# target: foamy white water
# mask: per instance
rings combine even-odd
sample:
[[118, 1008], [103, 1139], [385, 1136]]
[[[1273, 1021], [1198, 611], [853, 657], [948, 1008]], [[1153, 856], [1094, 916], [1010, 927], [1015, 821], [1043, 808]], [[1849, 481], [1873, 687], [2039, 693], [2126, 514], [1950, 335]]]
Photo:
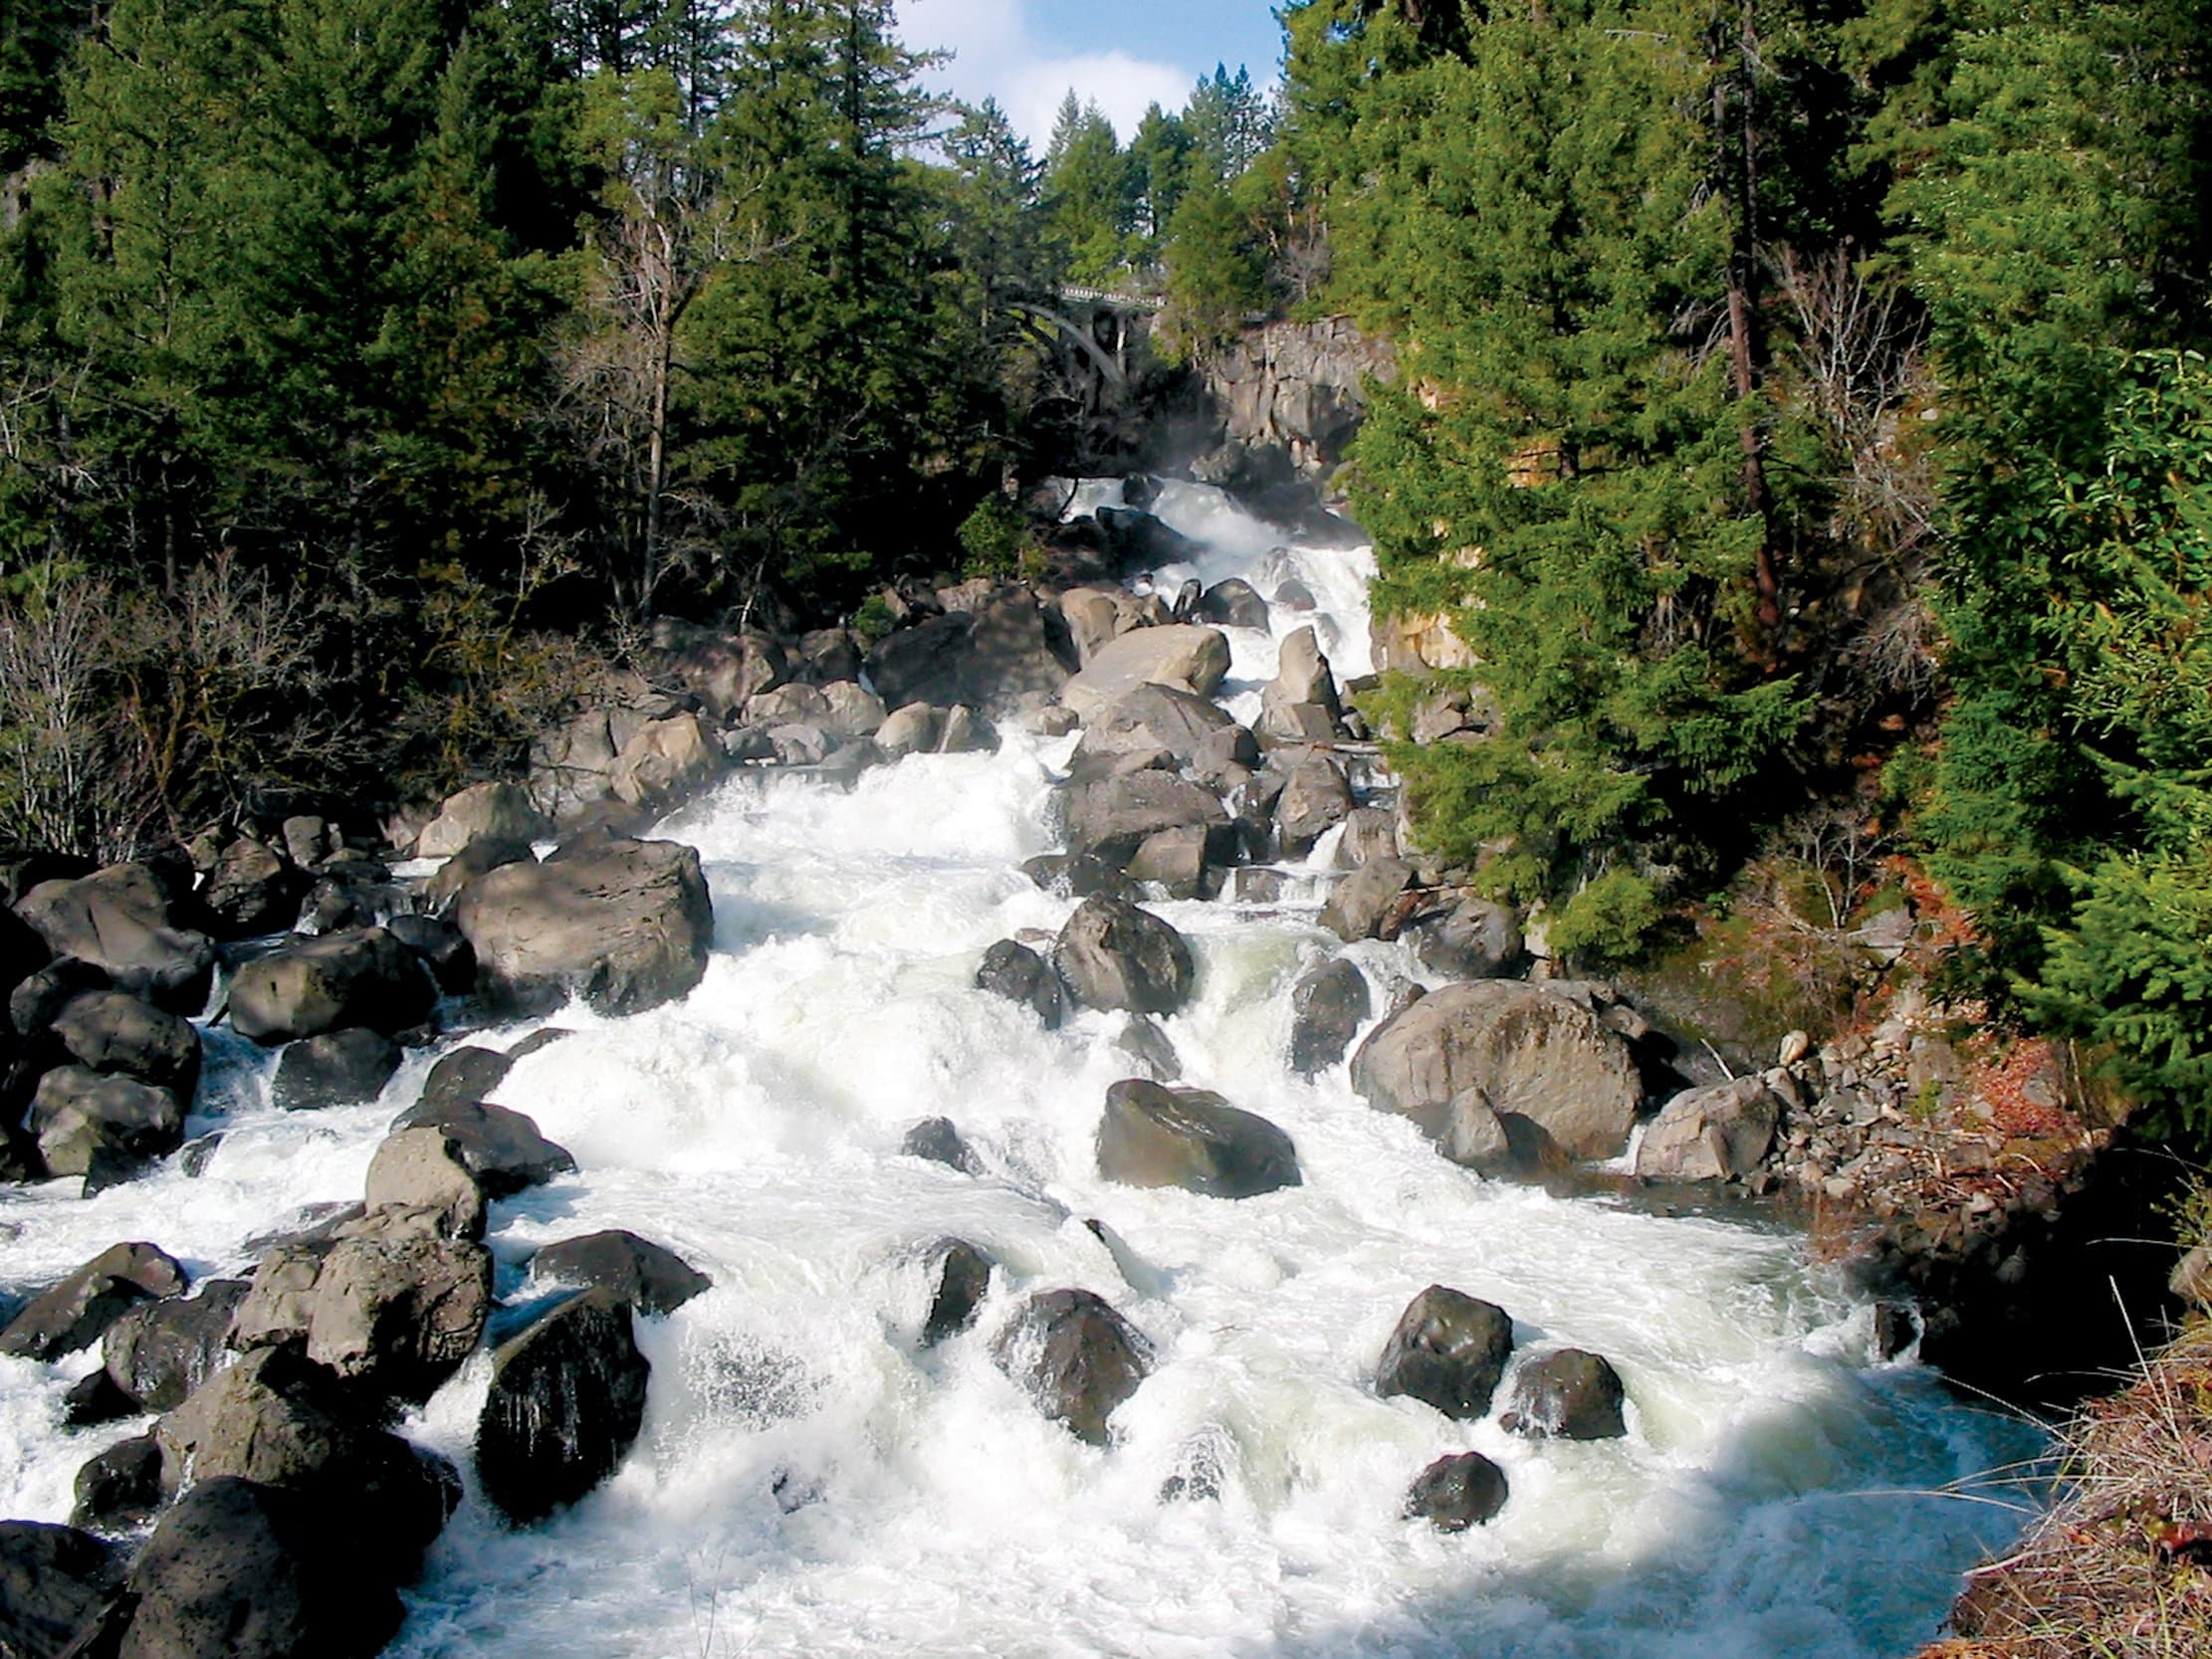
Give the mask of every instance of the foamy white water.
[[[1080, 1014], [1059, 1031], [970, 985], [982, 949], [1020, 929], [1056, 930], [1073, 906], [1035, 890], [1016, 866], [1047, 847], [1048, 784], [1068, 746], [1011, 735], [997, 756], [919, 756], [865, 774], [849, 794], [796, 778], [747, 775], [662, 827], [705, 856], [718, 920], [710, 973], [687, 1001], [619, 1022], [573, 1007], [550, 1021], [575, 1034], [521, 1061], [497, 1095], [575, 1152], [578, 1171], [492, 1210], [502, 1295], [522, 1299], [528, 1253], [551, 1239], [620, 1225], [667, 1244], [715, 1278], [712, 1292], [637, 1330], [654, 1367], [646, 1429], [618, 1476], [571, 1511], [531, 1532], [508, 1532], [473, 1492], [436, 1549], [393, 1652], [418, 1658], [775, 1655], [1491, 1656], [1877, 1659], [1933, 1633], [1961, 1568], [2010, 1529], [1999, 1512], [1912, 1496], [2023, 1453], [2021, 1429], [1956, 1403], [1919, 1367], [1871, 1358], [1871, 1310], [1785, 1230], [1661, 1216], [1478, 1179], [1350, 1093], [1341, 1065], [1308, 1085], [1286, 1071], [1290, 985], [1339, 946], [1306, 917], [1195, 903], [1155, 906], [1193, 939], [1201, 996], [1167, 1027], [1191, 1081], [1278, 1122], [1296, 1141], [1305, 1184], [1241, 1203], [1114, 1186], [1097, 1178], [1091, 1148], [1105, 1088], [1128, 1071], [1112, 1016]], [[9, 1280], [52, 1278], [119, 1237], [159, 1241], [198, 1275], [250, 1269], [247, 1241], [313, 1201], [353, 1199], [383, 1126], [415, 1096], [430, 1056], [415, 1059], [374, 1107], [288, 1116], [266, 1106], [268, 1058], [217, 1032], [195, 1131], [226, 1134], [202, 1177], [165, 1173], [82, 1202], [64, 1184], [0, 1195]], [[1514, 1316], [1521, 1353], [1579, 1345], [1613, 1359], [1633, 1401], [1625, 1440], [1533, 1443], [1372, 1392], [1371, 1368], [1404, 1303], [1433, 1281], [1498, 1302]], [[1158, 1363], [1097, 1451], [1044, 1420], [988, 1358], [989, 1340], [1028, 1293], [1070, 1285], [1100, 1293], [1151, 1340]], [[1322, 600], [1340, 674], [1364, 668], [1366, 554], [1289, 550], [1212, 490], [1171, 486], [1157, 511], [1208, 545], [1192, 574], [1297, 574]], [[52, 1427], [63, 1388], [97, 1358], [51, 1366], [0, 1359], [0, 1484], [10, 1516], [64, 1520], [76, 1466], [129, 1426], [65, 1436]], [[1505, 1467], [1513, 1496], [1490, 1526], [1450, 1538], [1399, 1517], [1406, 1483], [1432, 1459], [1468, 1448]], [[925, 1353], [925, 1252], [948, 1234], [982, 1245], [1000, 1263], [978, 1329]], [[463, 1466], [487, 1377], [482, 1353], [404, 1429]], [[911, 1124], [941, 1114], [955, 1121], [986, 1166], [975, 1178], [897, 1152]], [[1253, 696], [1294, 616], [1236, 635], [1234, 675]], [[1220, 1472], [1219, 1499], [1162, 1503], [1163, 1481], [1202, 1464]], [[1420, 972], [1396, 945], [1353, 948], [1373, 977]], [[475, 1039], [510, 1047], [535, 1024]]]

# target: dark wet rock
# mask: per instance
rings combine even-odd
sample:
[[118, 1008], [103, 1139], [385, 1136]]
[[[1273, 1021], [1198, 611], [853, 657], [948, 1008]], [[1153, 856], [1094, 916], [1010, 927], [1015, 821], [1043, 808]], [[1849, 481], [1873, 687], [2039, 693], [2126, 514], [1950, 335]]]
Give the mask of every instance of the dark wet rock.
[[1436, 1139], [1444, 1134], [1448, 1106], [1463, 1090], [1478, 1088], [1498, 1113], [1519, 1113], [1541, 1127], [1571, 1158], [1609, 1158], [1623, 1150], [1642, 1099], [1641, 1081], [1628, 1043], [1582, 1001], [1555, 989], [1516, 981], [1488, 980], [1451, 985], [1430, 993], [1371, 1033], [1353, 1058], [1352, 1085], [1372, 1106], [1411, 1117]]
[[572, 1153], [544, 1136], [530, 1116], [489, 1102], [454, 1101], [446, 1104], [418, 1103], [394, 1121], [393, 1130], [433, 1128], [443, 1132], [488, 1200], [508, 1197], [577, 1168]]
[[126, 1243], [113, 1245], [29, 1302], [0, 1333], [0, 1354], [50, 1360], [97, 1343], [116, 1318], [142, 1300], [181, 1294], [186, 1282], [182, 1268], [164, 1252], [147, 1243]]
[[526, 1525], [581, 1498], [617, 1468], [642, 1426], [650, 1367], [634, 1344], [629, 1305], [603, 1290], [590, 1290], [560, 1306], [494, 1353], [494, 1375], [476, 1432], [476, 1464], [487, 1497], [514, 1522]]
[[437, 989], [422, 961], [383, 928], [369, 928], [308, 938], [241, 966], [230, 987], [230, 1022], [241, 1035], [268, 1046], [349, 1027], [366, 1027], [389, 1035], [417, 1024], [432, 1011]]
[[466, 1044], [441, 1056], [428, 1073], [418, 1105], [434, 1111], [458, 1104], [482, 1103], [506, 1079], [519, 1056]]
[[306, 1355], [342, 1378], [356, 1380], [393, 1398], [423, 1401], [477, 1348], [492, 1307], [493, 1263], [485, 1247], [467, 1240], [425, 1237], [348, 1238], [337, 1243], [321, 1264], [308, 1310]]
[[83, 1376], [65, 1392], [60, 1417], [65, 1428], [80, 1428], [98, 1426], [138, 1415], [142, 1409], [136, 1400], [122, 1391], [104, 1368]]
[[1028, 1389], [1043, 1413], [1092, 1445], [1106, 1445], [1111, 1412], [1134, 1393], [1151, 1369], [1148, 1346], [1139, 1333], [1102, 1299], [1084, 1290], [1056, 1290], [1032, 1296], [993, 1344], [994, 1357], [1002, 1369]]
[[127, 1558], [113, 1545], [73, 1528], [22, 1521], [0, 1522], [0, 1654], [14, 1659], [58, 1659], [122, 1576]]
[[442, 918], [413, 915], [394, 916], [386, 926], [388, 932], [424, 962], [441, 991], [449, 995], [463, 994], [473, 986], [476, 973], [475, 952], [457, 927]]
[[272, 1083], [272, 1102], [285, 1111], [315, 1110], [374, 1100], [398, 1068], [402, 1058], [399, 1046], [385, 1035], [363, 1026], [321, 1034], [294, 1042], [283, 1048]]
[[118, 1162], [130, 1169], [174, 1151], [182, 1142], [183, 1109], [172, 1092], [120, 1076], [104, 1076], [82, 1066], [63, 1066], [42, 1077], [32, 1105], [29, 1126], [49, 1174], [56, 1176], [87, 1175], [105, 1161], [111, 1176]]
[[1092, 855], [1059, 853], [1035, 856], [1023, 863], [1022, 870], [1038, 888], [1064, 898], [1079, 899], [1102, 896], [1128, 901], [1135, 897], [1135, 889], [1123, 872], [1111, 863]]
[[902, 1140], [901, 1149], [904, 1154], [944, 1164], [970, 1174], [981, 1173], [981, 1165], [950, 1120], [940, 1117], [923, 1120], [913, 1126]]
[[1626, 1433], [1624, 1413], [1625, 1391], [1618, 1373], [1606, 1358], [1586, 1350], [1565, 1348], [1529, 1360], [1517, 1369], [1500, 1423], [1508, 1431], [1528, 1436], [1588, 1440], [1620, 1437]]
[[676, 843], [607, 837], [566, 845], [543, 864], [507, 866], [474, 882], [457, 904], [455, 920], [476, 950], [482, 987], [496, 999], [517, 1007], [540, 1007], [574, 994], [604, 1012], [627, 1015], [687, 995], [704, 975], [712, 933], [712, 907], [696, 850]]
[[1064, 798], [1065, 833], [1071, 853], [1091, 854], [1111, 864], [1125, 867], [1139, 847], [1158, 831], [1186, 827], [1226, 826], [1229, 816], [1214, 792], [1161, 769], [1148, 769], [1071, 786]]
[[190, 1298], [168, 1298], [136, 1306], [123, 1313], [105, 1333], [102, 1346], [104, 1372], [138, 1408], [162, 1412], [176, 1407], [224, 1360], [233, 1320], [250, 1287], [246, 1280], [207, 1280]]
[[125, 993], [110, 990], [84, 992], [66, 1005], [53, 1020], [51, 1029], [64, 1048], [83, 1065], [101, 1074], [124, 1076], [169, 1092], [181, 1102], [191, 1101], [201, 1069], [201, 1042], [191, 1023]]
[[1457, 1533], [1487, 1522], [1501, 1511], [1508, 1497], [1507, 1477], [1495, 1463], [1478, 1453], [1468, 1452], [1439, 1459], [1423, 1470], [1409, 1489], [1404, 1512], [1405, 1518], [1426, 1520], [1443, 1533]]
[[601, 1289], [648, 1315], [665, 1316], [712, 1287], [713, 1281], [666, 1248], [625, 1230], [607, 1230], [554, 1242], [539, 1249], [529, 1262], [532, 1278], [556, 1284]]
[[1359, 1027], [1373, 1012], [1373, 997], [1365, 977], [1354, 962], [1340, 957], [1310, 970], [1293, 986], [1290, 1061], [1292, 1071], [1309, 1078], [1341, 1061]]
[[1525, 959], [1524, 938], [1513, 909], [1497, 901], [1478, 897], [1462, 900], [1444, 916], [1418, 924], [1411, 932], [1417, 955], [1427, 968], [1454, 979], [1467, 980], [1498, 977], [1517, 971]]
[[357, 930], [377, 925], [382, 914], [393, 906], [396, 896], [391, 887], [354, 878], [350, 873], [321, 876], [310, 886], [298, 912], [293, 930], [304, 934], [317, 935]]
[[1268, 604], [1249, 583], [1240, 578], [1230, 577], [1205, 590], [1197, 606], [1197, 615], [1204, 620], [1221, 625], [1266, 631], [1269, 625]]
[[973, 980], [977, 987], [1033, 1009], [1047, 1030], [1057, 1029], [1064, 1015], [1065, 998], [1058, 974], [1037, 952], [1013, 939], [1000, 939], [988, 948]]
[[57, 957], [72, 956], [105, 969], [116, 987], [176, 1014], [197, 1015], [205, 1006], [216, 962], [215, 944], [205, 933], [173, 926], [171, 893], [154, 870], [143, 863], [112, 866], [77, 880], [42, 883], [23, 900], [18, 910]]
[[1294, 1147], [1288, 1136], [1270, 1121], [1228, 1105], [1221, 1097], [1209, 1091], [1173, 1088], [1133, 1078], [1111, 1085], [1097, 1139], [1098, 1168], [1104, 1178], [1139, 1187], [1178, 1187], [1205, 1195], [1232, 1199], [1250, 1197], [1302, 1182]]
[[61, 957], [39, 968], [18, 982], [9, 994], [9, 1017], [15, 1032], [28, 1039], [45, 1035], [70, 1004], [85, 993], [112, 989], [112, 980], [105, 968], [73, 957]]
[[1086, 1007], [1168, 1015], [1180, 1009], [1194, 993], [1196, 972], [1188, 944], [1171, 925], [1132, 905], [1102, 896], [1085, 900], [1063, 928], [1054, 946], [1054, 963], [1075, 1000]]
[[161, 1453], [151, 1431], [114, 1443], [84, 1463], [75, 1477], [72, 1525], [104, 1532], [120, 1532], [135, 1528], [156, 1513], [162, 1501]]
[[923, 1327], [922, 1346], [931, 1348], [972, 1327], [988, 1291], [995, 1264], [990, 1254], [959, 1238], [940, 1239], [930, 1254], [929, 1269], [933, 1286], [932, 1299]]
[[89, 1650], [84, 1659], [372, 1659], [398, 1629], [404, 1612], [389, 1577], [362, 1569], [354, 1543], [359, 1523], [334, 1529], [320, 1503], [246, 1479], [216, 1478], [198, 1484], [164, 1515], [130, 1573], [102, 1645]]
[[212, 921], [217, 935], [231, 940], [289, 930], [309, 883], [280, 850], [250, 836], [241, 836], [226, 847], [197, 895], [201, 912]]
[[[0, 904], [0, 993], [12, 992], [13, 988], [49, 963], [53, 953], [44, 938], [12, 910]], [[0, 891], [5, 891], [4, 881], [0, 881]]]
[[437, 1218], [437, 1231], [448, 1237], [482, 1239], [485, 1225], [486, 1197], [453, 1139], [440, 1127], [405, 1128], [385, 1139], [373, 1156], [366, 1177], [364, 1199], [366, 1210], [398, 1209], [428, 1211]]
[[1892, 1301], [1883, 1301], [1876, 1306], [1874, 1313], [1874, 1347], [1877, 1357], [1883, 1360], [1892, 1359], [1904, 1353], [1920, 1338], [1920, 1326], [1914, 1310], [1907, 1305]]
[[1130, 1014], [1124, 1021], [1113, 1039], [1115, 1048], [1128, 1056], [1153, 1082], [1174, 1083], [1182, 1076], [1182, 1064], [1172, 1041], [1156, 1021], [1139, 1014]]
[[1445, 1287], [1432, 1285], [1409, 1304], [1386, 1346], [1377, 1370], [1377, 1391], [1384, 1396], [1406, 1395], [1421, 1400], [1456, 1419], [1471, 1420], [1485, 1415], [1512, 1348], [1511, 1320], [1499, 1307]]
[[1673, 1096], [1646, 1129], [1638, 1146], [1635, 1167], [1641, 1177], [1669, 1180], [1724, 1180], [1743, 1177], [1758, 1169], [1772, 1146], [1784, 1107], [1760, 1076], [1749, 1076]]

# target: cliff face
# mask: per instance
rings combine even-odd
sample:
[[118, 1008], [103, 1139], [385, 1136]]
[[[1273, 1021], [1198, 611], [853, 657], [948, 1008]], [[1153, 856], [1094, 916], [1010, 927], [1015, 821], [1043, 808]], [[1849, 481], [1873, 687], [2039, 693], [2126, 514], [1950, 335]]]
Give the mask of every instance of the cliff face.
[[1365, 411], [1364, 377], [1390, 381], [1396, 374], [1396, 355], [1389, 342], [1363, 336], [1347, 317], [1335, 316], [1309, 322], [1276, 322], [1245, 331], [1203, 369], [1203, 381], [1224, 420], [1226, 441], [1250, 449], [1279, 445], [1306, 474], [1324, 471], [1341, 461]]

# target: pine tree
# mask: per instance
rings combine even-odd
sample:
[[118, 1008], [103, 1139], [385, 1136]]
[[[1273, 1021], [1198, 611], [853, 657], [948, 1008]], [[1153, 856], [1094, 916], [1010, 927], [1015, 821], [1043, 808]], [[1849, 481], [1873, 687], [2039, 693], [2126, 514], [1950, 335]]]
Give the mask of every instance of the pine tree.
[[1131, 257], [1131, 234], [1136, 215], [1135, 188], [1128, 154], [1121, 149], [1114, 128], [1095, 104], [1079, 104], [1072, 90], [1062, 104], [1048, 145], [1042, 189], [1050, 237], [1063, 249], [1070, 279], [1085, 286], [1111, 287], [1120, 279]]

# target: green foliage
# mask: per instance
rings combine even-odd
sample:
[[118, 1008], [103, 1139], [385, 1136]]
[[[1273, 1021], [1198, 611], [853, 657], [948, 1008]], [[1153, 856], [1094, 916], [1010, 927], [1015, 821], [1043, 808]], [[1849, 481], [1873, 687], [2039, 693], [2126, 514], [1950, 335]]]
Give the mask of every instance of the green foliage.
[[1163, 317], [1163, 343], [1175, 356], [1200, 356], [1234, 334], [1243, 324], [1247, 315], [1264, 308], [1266, 296], [1260, 259], [1251, 244], [1249, 230], [1226, 187], [1203, 176], [1192, 185], [1176, 210], [1166, 257], [1168, 306]]
[[1547, 917], [1549, 938], [1555, 949], [1571, 956], [1588, 956], [1612, 962], [1637, 956], [1663, 920], [1666, 910], [1649, 881], [1629, 871], [1615, 869], [1603, 873], [1568, 898], [1558, 909]]
[[1042, 186], [1048, 236], [1062, 250], [1068, 277], [1077, 284], [1109, 288], [1122, 278], [1137, 250], [1131, 241], [1137, 214], [1136, 179], [1129, 154], [1121, 150], [1113, 125], [1095, 104], [1080, 104], [1071, 90], [1060, 108], [1047, 148]]
[[966, 555], [961, 570], [965, 577], [1009, 580], [1029, 573], [1036, 563], [1038, 540], [1019, 508], [1000, 493], [987, 495], [958, 526], [957, 538]]

